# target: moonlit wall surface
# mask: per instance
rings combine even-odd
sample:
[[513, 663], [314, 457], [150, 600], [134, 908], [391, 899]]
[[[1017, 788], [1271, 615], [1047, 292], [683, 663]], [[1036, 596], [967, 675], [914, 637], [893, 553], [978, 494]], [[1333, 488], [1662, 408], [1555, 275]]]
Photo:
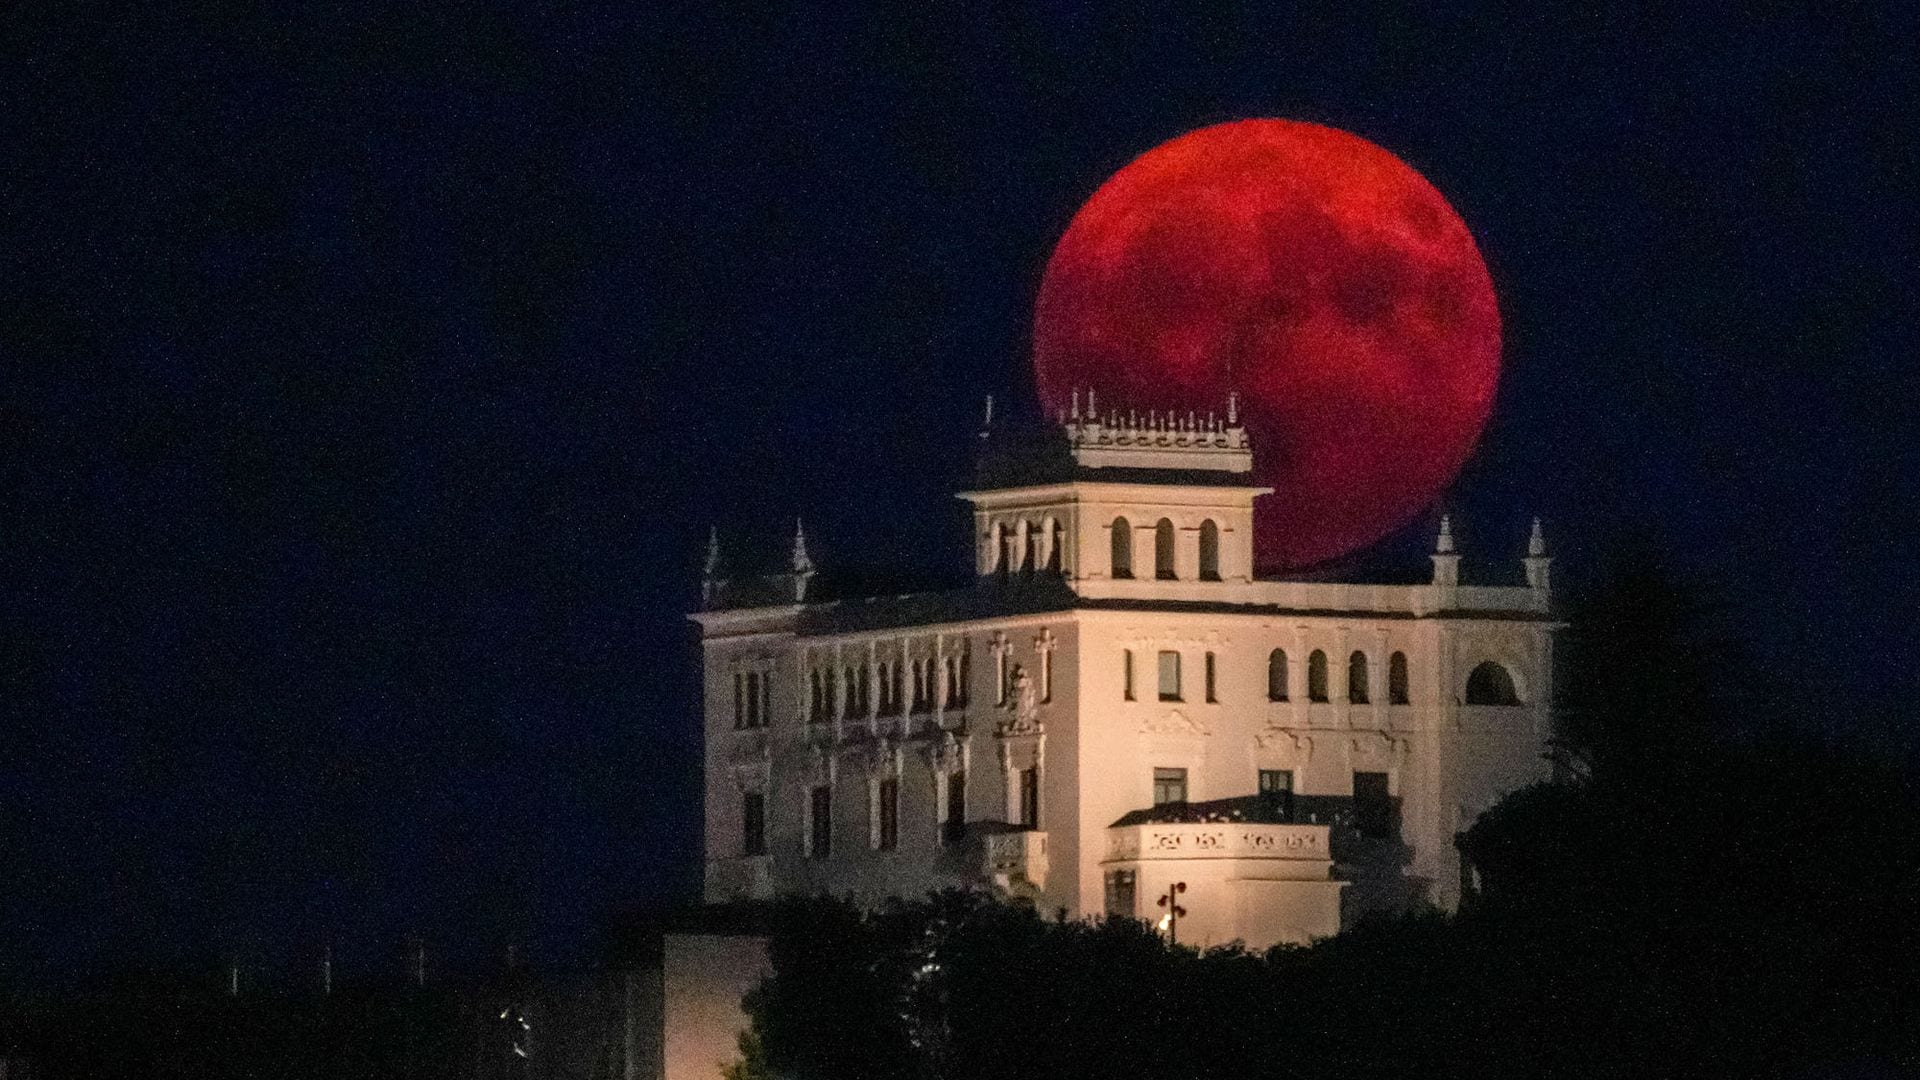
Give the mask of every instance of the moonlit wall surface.
[[1257, 480], [1276, 489], [1257, 510], [1258, 560], [1268, 570], [1308, 566], [1367, 546], [1420, 513], [1453, 480], [1482, 431], [1492, 406], [1500, 365], [1500, 319], [1490, 277], [1465, 225], [1439, 192], [1396, 156], [1359, 137], [1322, 126], [1283, 120], [1247, 120], [1200, 129], [1150, 150], [1107, 180], [1075, 216], [1047, 265], [1036, 309], [1034, 352], [1039, 395], [1049, 410], [1066, 408], [1075, 388], [1097, 388], [1104, 406], [1220, 410], [1230, 389], [1239, 391], [1254, 444]]

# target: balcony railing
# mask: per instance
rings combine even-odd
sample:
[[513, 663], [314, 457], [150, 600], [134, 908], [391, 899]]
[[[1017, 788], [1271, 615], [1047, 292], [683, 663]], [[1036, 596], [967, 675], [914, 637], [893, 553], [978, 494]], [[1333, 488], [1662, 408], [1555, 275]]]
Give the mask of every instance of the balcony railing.
[[1264, 859], [1324, 861], [1330, 860], [1329, 829], [1328, 825], [1264, 824], [1237, 822], [1150, 824], [1109, 827], [1106, 861], [1141, 861], [1161, 859]]
[[984, 839], [984, 872], [998, 887], [1012, 891], [1018, 883], [1024, 881], [1036, 889], [1044, 889], [1048, 873], [1047, 832], [1027, 830], [987, 835]]

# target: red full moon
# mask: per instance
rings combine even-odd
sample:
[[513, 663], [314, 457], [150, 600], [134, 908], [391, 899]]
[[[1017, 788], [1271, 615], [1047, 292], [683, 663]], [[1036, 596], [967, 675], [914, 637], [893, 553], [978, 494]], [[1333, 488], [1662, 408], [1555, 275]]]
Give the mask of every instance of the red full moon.
[[1456, 476], [1490, 416], [1500, 365], [1500, 318], [1489, 274], [1464, 223], [1438, 191], [1394, 154], [1352, 134], [1304, 122], [1258, 118], [1193, 131], [1144, 153], [1107, 180], [1075, 216], [1047, 265], [1036, 306], [1034, 356], [1039, 396], [1050, 412], [1066, 408], [1075, 389], [1097, 389], [1102, 407], [1221, 411], [1229, 391], [1237, 389], [1253, 445], [1257, 481], [1276, 490], [1257, 503], [1257, 559], [1263, 569], [1294, 569], [1329, 560], [1371, 544], [1421, 514]]

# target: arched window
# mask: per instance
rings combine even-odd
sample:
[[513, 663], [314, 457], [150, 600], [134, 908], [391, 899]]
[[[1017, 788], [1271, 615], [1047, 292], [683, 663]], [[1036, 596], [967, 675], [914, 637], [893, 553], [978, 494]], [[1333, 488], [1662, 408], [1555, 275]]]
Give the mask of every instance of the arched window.
[[1173, 524], [1169, 519], [1161, 518], [1155, 526], [1155, 577], [1160, 580], [1172, 580], [1176, 578], [1175, 565], [1175, 533]]
[[1111, 573], [1113, 578], [1132, 578], [1132, 531], [1130, 523], [1123, 517], [1115, 519], [1111, 526]]
[[1267, 668], [1267, 696], [1270, 701], [1286, 701], [1288, 697], [1288, 667], [1286, 655], [1282, 649], [1277, 648], [1270, 651]]
[[1062, 523], [1056, 519], [1050, 519], [1049, 526], [1050, 543], [1047, 564], [1047, 570], [1052, 573], [1060, 573], [1063, 566], [1064, 528]]
[[1467, 679], [1465, 691], [1466, 703], [1470, 705], [1487, 705], [1508, 706], [1521, 704], [1511, 675], [1505, 667], [1495, 661], [1484, 661], [1474, 668]]
[[1219, 556], [1219, 529], [1213, 520], [1203, 520], [1199, 535], [1199, 575], [1202, 580], [1211, 581], [1220, 581]]
[[1396, 651], [1391, 655], [1389, 665], [1389, 704], [1402, 705], [1409, 703], [1409, 682], [1407, 658], [1403, 652]]
[[1347, 672], [1348, 676], [1348, 699], [1351, 704], [1366, 704], [1370, 702], [1369, 681], [1369, 664], [1365, 653], [1357, 650], [1350, 655]]
[[1328, 701], [1328, 666], [1325, 652], [1316, 649], [1310, 654], [1308, 666], [1308, 694], [1310, 702], [1323, 703]]

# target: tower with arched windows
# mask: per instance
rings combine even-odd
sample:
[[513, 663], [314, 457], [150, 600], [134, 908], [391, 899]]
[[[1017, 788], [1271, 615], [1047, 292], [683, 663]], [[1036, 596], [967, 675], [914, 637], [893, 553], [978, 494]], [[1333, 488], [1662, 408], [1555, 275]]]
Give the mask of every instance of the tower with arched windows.
[[1453, 838], [1500, 796], [1546, 776], [1553, 631], [1546, 546], [1536, 523], [1504, 581], [1463, 582], [1451, 522], [1441, 522], [1430, 580], [1416, 585], [1265, 578], [1255, 572], [1253, 448], [1230, 403], [1225, 416], [1096, 413], [1091, 395], [1039, 436], [987, 439], [975, 483], [960, 496], [972, 506], [977, 583], [951, 592], [858, 598], [823, 596], [804, 537], [797, 537], [790, 573], [725, 578], [717, 540], [709, 551], [700, 623], [705, 683], [707, 898], [821, 891], [879, 900], [955, 884], [987, 885], [1077, 914], [1152, 914], [1153, 898], [1175, 879], [1189, 883], [1182, 940], [1263, 945], [1327, 935], [1370, 909], [1457, 902], [1464, 886]]

